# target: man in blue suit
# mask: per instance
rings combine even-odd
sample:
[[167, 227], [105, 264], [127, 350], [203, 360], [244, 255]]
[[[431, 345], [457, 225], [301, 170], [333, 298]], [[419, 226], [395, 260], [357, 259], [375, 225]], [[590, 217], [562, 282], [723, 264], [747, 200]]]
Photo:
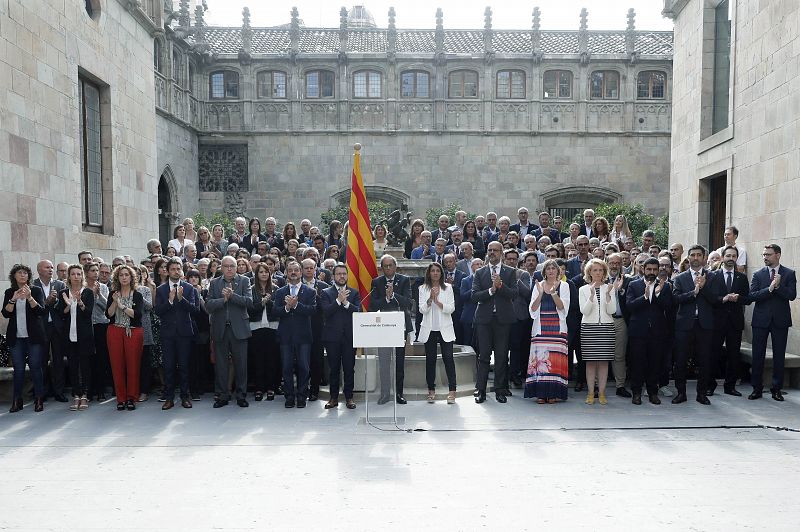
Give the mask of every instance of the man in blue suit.
[[[285, 408], [305, 408], [308, 395], [311, 345], [313, 341], [311, 323], [311, 318], [316, 310], [316, 290], [301, 284], [301, 268], [298, 262], [290, 262], [286, 267], [287, 284], [277, 290], [274, 297], [273, 318], [279, 321], [278, 332], [283, 372]], [[294, 380], [295, 368], [297, 372], [297, 386], [295, 387]]]
[[754, 390], [747, 398], [752, 400], [761, 398], [763, 385], [762, 375], [766, 353], [767, 336], [771, 336], [773, 355], [773, 375], [771, 391], [773, 400], [783, 401], [782, 391], [785, 353], [788, 335], [788, 329], [792, 324], [789, 302], [796, 298], [796, 276], [794, 271], [780, 264], [781, 248], [776, 244], [770, 244], [764, 247], [763, 256], [765, 267], [754, 273], [750, 286], [750, 297], [755, 304], [752, 320], [752, 353], [753, 359], [751, 381]]
[[711, 368], [713, 332], [715, 323], [713, 311], [714, 299], [708, 281], [714, 273], [704, 269], [707, 253], [703, 246], [695, 244], [688, 249], [689, 268], [674, 279], [674, 300], [678, 308], [675, 323], [675, 340], [677, 347], [675, 355], [675, 382], [678, 393], [672, 400], [673, 405], [687, 401], [686, 387], [687, 361], [692, 355], [697, 365], [698, 373], [696, 392], [696, 401], [704, 405], [710, 405], [707, 393], [711, 386], [712, 373]]
[[454, 292], [455, 310], [452, 315], [453, 326], [456, 334], [456, 338], [455, 342], [460, 345], [463, 345], [463, 336], [460, 326], [460, 315], [463, 308], [464, 301], [461, 297], [460, 290], [462, 280], [467, 276], [464, 273], [456, 268], [456, 255], [447, 251], [443, 259], [444, 279], [445, 283], [451, 285]]
[[657, 405], [661, 403], [658, 397], [658, 379], [662, 365], [661, 361], [670, 331], [671, 323], [669, 317], [672, 306], [671, 285], [662, 277], [657, 280], [659, 269], [659, 259], [651, 258], [645, 262], [644, 277], [629, 282], [625, 295], [626, 311], [631, 314], [627, 330], [631, 345], [631, 376], [632, 404], [641, 405], [642, 384], [646, 384], [646, 389], [650, 403]]
[[338, 407], [340, 368], [344, 374], [344, 392], [347, 409], [353, 409], [357, 407], [353, 398], [355, 354], [352, 331], [353, 313], [360, 311], [360, 298], [357, 290], [351, 290], [347, 287], [348, 269], [344, 264], [337, 264], [333, 270], [333, 285], [323, 290], [321, 295], [320, 304], [324, 318], [324, 326], [322, 332], [322, 340], [327, 353], [330, 370], [329, 382], [330, 388], [330, 399], [325, 405], [325, 410]]
[[470, 264], [470, 275], [462, 279], [460, 287], [460, 297], [464, 303], [460, 317], [460, 327], [462, 331], [463, 345], [471, 345], [477, 354], [478, 347], [473, 329], [474, 317], [477, 305], [471, 301], [471, 293], [474, 276], [474, 272], [481, 268], [484, 264], [482, 259], [474, 258]]
[[577, 276], [583, 276], [583, 268], [586, 263], [591, 257], [589, 251], [589, 237], [582, 235], [576, 239], [576, 248], [578, 252], [577, 256], [571, 259], [566, 262], [566, 275], [568, 279], [573, 279]]
[[176, 365], [179, 372], [179, 378], [181, 405], [185, 408], [192, 408], [189, 391], [189, 362], [192, 351], [194, 337], [197, 331], [191, 315], [197, 312], [199, 307], [197, 292], [189, 283], [181, 279], [183, 270], [181, 258], [173, 257], [167, 263], [169, 281], [156, 288], [156, 303], [153, 310], [161, 319], [161, 338], [165, 376], [165, 401], [162, 406], [162, 410], [168, 410], [174, 407]]

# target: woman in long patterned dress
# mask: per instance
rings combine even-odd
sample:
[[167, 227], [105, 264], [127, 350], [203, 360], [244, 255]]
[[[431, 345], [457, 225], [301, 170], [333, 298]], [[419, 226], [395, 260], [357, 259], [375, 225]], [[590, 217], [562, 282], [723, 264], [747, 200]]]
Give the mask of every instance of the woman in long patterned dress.
[[559, 400], [566, 400], [568, 393], [568, 347], [566, 318], [569, 307], [570, 291], [567, 283], [561, 281], [560, 269], [556, 260], [550, 259], [543, 264], [544, 281], [536, 283], [533, 289], [529, 311], [533, 321], [531, 335], [531, 345], [524, 397], [536, 397], [539, 404], [552, 404]]

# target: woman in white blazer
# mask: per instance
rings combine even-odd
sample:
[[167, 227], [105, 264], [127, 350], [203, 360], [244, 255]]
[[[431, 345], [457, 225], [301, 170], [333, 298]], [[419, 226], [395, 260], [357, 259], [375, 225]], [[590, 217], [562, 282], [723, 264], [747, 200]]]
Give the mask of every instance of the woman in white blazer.
[[582, 316], [580, 339], [583, 359], [586, 364], [587, 393], [586, 404], [594, 404], [594, 384], [596, 379], [598, 385], [599, 395], [598, 400], [601, 405], [607, 404], [605, 393], [608, 371], [608, 363], [614, 359], [616, 334], [613, 315], [617, 308], [616, 290], [619, 284], [608, 284], [608, 267], [604, 261], [595, 258], [588, 261], [584, 269], [584, 280], [586, 284], [579, 289], [579, 303]]
[[419, 287], [419, 310], [422, 315], [422, 321], [418, 337], [419, 341], [425, 344], [426, 362], [426, 379], [428, 387], [427, 401], [432, 404], [435, 400], [435, 386], [437, 351], [437, 344], [441, 346], [442, 357], [448, 381], [449, 392], [447, 398], [447, 404], [455, 404], [456, 381], [455, 366], [453, 358], [453, 344], [455, 340], [455, 334], [451, 315], [455, 310], [455, 301], [453, 288], [444, 282], [444, 274], [442, 266], [438, 263], [432, 262], [425, 271], [424, 284]]

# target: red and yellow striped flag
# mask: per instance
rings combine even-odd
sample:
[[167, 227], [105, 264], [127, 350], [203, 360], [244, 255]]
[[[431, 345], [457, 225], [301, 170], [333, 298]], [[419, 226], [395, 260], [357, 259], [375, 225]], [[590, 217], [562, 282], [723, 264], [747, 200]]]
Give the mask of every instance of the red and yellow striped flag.
[[376, 259], [373, 244], [369, 214], [360, 166], [360, 144], [355, 144], [354, 162], [352, 176], [346, 258], [348, 269], [348, 286], [358, 291], [362, 300], [362, 309], [367, 311], [369, 303], [368, 296], [372, 281], [377, 275]]

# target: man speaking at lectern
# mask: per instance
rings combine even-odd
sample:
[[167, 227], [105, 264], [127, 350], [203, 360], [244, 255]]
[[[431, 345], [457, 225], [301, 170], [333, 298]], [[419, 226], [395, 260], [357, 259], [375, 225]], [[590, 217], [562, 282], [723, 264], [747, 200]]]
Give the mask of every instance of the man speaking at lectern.
[[[405, 335], [413, 330], [411, 323], [411, 311], [413, 304], [410, 281], [407, 276], [397, 273], [397, 261], [393, 256], [386, 254], [380, 258], [380, 264], [383, 275], [379, 276], [372, 281], [371, 288], [369, 310], [373, 312], [378, 311], [384, 312], [401, 311], [405, 314]], [[381, 349], [379, 356], [379, 369], [381, 385], [381, 394], [377, 404], [384, 404], [390, 400], [390, 370], [388, 353], [384, 354]], [[396, 347], [395, 351], [396, 357], [396, 401], [400, 404], [408, 403], [403, 396], [404, 367], [405, 351], [404, 347]]]

